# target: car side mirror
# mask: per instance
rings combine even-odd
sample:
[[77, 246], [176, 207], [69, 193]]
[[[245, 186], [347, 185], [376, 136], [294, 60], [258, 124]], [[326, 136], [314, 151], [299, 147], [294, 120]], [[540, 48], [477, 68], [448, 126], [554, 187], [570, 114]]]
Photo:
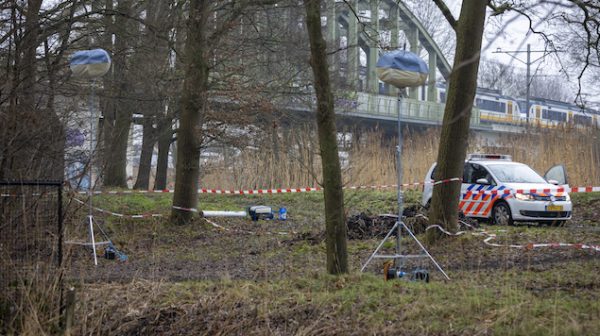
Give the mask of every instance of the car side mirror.
[[490, 182], [485, 178], [479, 178], [481, 179], [477, 179], [476, 182], [478, 184], [486, 185], [490, 185]]
[[552, 179], [551, 179], [547, 181], [549, 183], [555, 185], [559, 185], [559, 181]]

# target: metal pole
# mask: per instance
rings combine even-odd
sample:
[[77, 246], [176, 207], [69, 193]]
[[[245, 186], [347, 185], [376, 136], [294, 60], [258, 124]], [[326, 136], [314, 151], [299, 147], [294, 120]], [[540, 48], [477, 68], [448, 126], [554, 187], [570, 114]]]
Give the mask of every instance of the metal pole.
[[89, 166], [89, 184], [88, 188], [89, 196], [89, 212], [88, 216], [89, 226], [89, 233], [92, 245], [93, 254], [94, 260], [94, 265], [98, 265], [97, 256], [96, 245], [95, 241], [93, 225], [93, 190], [92, 188], [93, 184], [93, 161], [94, 147], [95, 119], [93, 109], [94, 84], [94, 80], [91, 80], [90, 93], [88, 103], [88, 107], [90, 115], [90, 143]]
[[361, 270], [362, 273], [366, 267], [369, 263], [375, 256], [387, 240], [394, 231], [399, 225], [399, 222], [397, 221], [392, 228], [383, 239], [375, 250], [362, 267]]
[[[397, 175], [398, 173], [397, 181], [398, 219], [398, 223], [402, 223], [403, 207], [403, 196], [401, 187], [402, 181], [402, 159], [401, 161], [402, 153], [402, 149], [403, 141], [402, 137], [401, 118], [401, 106], [402, 98], [401, 94], [402, 90], [400, 89], [398, 93], [397, 108], [398, 112], [397, 127], [398, 136], [397, 157]], [[396, 250], [396, 254], [399, 255], [401, 254], [401, 233], [402, 225], [397, 225]], [[395, 266], [399, 268], [400, 264], [399, 259], [395, 259]]]
[[[417, 238], [412, 232], [410, 229], [406, 228], [407, 231], [410, 235], [417, 243], [419, 246], [426, 254], [429, 258], [435, 265], [438, 269], [445, 277], [448, 280], [450, 280], [449, 276], [447, 275], [441, 267], [436, 261], [433, 257], [421, 243]], [[402, 222], [402, 226], [405, 226], [404, 222], [403, 224]]]
[[91, 215], [88, 216], [88, 221], [89, 225], [88, 227], [93, 251], [94, 265], [98, 266], [97, 255], [96, 246], [94, 234], [93, 223], [93, 216]]
[[93, 198], [93, 192], [92, 188], [93, 178], [93, 160], [94, 144], [95, 122], [94, 114], [93, 109], [94, 81], [92, 80], [91, 82], [89, 99], [88, 100], [88, 107], [90, 115], [90, 140], [89, 163], [89, 184], [88, 188], [89, 204], [89, 216], [93, 216], [93, 206], [92, 202]]
[[526, 73], [526, 117], [527, 115], [526, 122], [528, 127], [530, 123], [530, 115], [529, 117], [530, 111], [529, 112], [530, 107], [530, 80], [531, 82], [530, 76], [530, 72], [531, 58], [530, 60], [531, 51], [530, 44], [527, 44], [527, 60], [526, 64], [527, 68]]

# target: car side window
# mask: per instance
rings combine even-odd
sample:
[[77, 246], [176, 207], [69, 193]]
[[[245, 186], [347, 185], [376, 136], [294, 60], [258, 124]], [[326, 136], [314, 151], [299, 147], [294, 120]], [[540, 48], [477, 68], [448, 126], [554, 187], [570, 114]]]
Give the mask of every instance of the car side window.
[[477, 180], [483, 178], [488, 180], [491, 185], [496, 185], [491, 175], [486, 168], [478, 164], [471, 163], [467, 163], [465, 167], [465, 172], [463, 176], [463, 180], [466, 181], [465, 183], [477, 184]]
[[472, 164], [468, 163], [465, 163], [463, 174], [463, 183], [472, 183], [470, 182], [471, 180], [472, 171], [473, 169]]

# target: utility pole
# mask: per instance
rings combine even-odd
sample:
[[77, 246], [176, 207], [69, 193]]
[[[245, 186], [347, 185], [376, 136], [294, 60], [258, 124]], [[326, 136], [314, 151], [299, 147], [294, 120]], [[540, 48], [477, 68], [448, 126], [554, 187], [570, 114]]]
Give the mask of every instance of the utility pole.
[[[558, 50], [550, 50], [552, 51], [544, 50], [531, 50], [531, 45], [527, 43], [527, 50], [502, 51], [499, 47], [494, 53], [503, 53], [508, 55], [514, 59], [526, 65], [526, 115], [526, 122], [528, 127], [530, 123], [530, 94], [531, 76], [530, 69], [532, 64], [544, 58], [550, 53], [561, 52]], [[520, 53], [525, 53], [528, 55], [525, 62], [512, 54], [518, 54]], [[535, 60], [531, 61], [531, 53], [543, 53], [543, 55]]]
[[527, 62], [526, 67], [527, 65], [526, 76], [526, 125], [529, 126], [530, 124], [529, 117], [530, 119], [530, 88], [531, 80], [530, 75], [531, 55], [531, 51], [530, 44], [527, 44]]

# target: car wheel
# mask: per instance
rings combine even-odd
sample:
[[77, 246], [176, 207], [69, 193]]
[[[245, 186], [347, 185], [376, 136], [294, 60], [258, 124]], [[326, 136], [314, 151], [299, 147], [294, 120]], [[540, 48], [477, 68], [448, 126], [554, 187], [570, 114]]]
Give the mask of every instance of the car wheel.
[[498, 202], [500, 203], [495, 204], [492, 211], [492, 220], [494, 224], [499, 225], [513, 225], [513, 221], [511, 212], [510, 208], [507, 203], [503, 202]]

